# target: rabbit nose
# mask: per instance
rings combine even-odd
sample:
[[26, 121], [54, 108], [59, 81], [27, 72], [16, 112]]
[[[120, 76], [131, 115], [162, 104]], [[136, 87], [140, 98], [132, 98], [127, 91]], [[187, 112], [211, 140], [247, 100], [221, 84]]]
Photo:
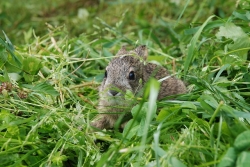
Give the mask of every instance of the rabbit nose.
[[119, 92], [115, 90], [109, 90], [108, 93], [113, 96], [116, 96]]

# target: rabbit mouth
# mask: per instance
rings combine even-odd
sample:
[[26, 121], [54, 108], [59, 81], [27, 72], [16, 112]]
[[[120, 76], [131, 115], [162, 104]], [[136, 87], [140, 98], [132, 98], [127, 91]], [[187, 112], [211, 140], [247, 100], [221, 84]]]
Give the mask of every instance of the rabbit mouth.
[[124, 97], [125, 96], [109, 96], [102, 98], [102, 101], [106, 101], [104, 102], [108, 105], [106, 106], [112, 106], [110, 107], [118, 105], [119, 107], [119, 105], [124, 106], [122, 105], [126, 104]]
[[102, 97], [101, 96], [100, 103], [103, 107], [118, 108], [122, 108], [126, 107], [131, 106], [132, 102], [133, 102], [131, 98], [131, 100], [125, 100], [124, 96], [120, 95], [122, 96], [112, 96]]

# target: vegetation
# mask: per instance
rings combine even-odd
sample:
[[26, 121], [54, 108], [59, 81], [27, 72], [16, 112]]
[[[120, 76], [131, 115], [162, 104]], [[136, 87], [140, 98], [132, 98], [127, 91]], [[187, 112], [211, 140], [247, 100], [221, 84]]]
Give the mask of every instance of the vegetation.
[[[193, 0], [181, 1], [147, 0], [143, 1], [121, 0], [117, 1], [113, 0], [104, 1], [90, 0], [63, 0], [45, 1], [31, 0], [26, 1], [13, 0], [0, 2], [0, 28], [3, 32], [0, 41], [0, 166], [125, 166], [165, 166], [182, 167], [195, 166], [244, 167], [250, 165], [250, 76], [249, 72], [250, 62], [249, 51], [250, 47], [249, 28], [250, 14], [250, 0], [235, 1], [231, 0], [211, 1], [205, 0], [197, 1]], [[89, 124], [97, 114], [98, 94], [98, 87], [103, 77], [104, 69], [108, 62], [122, 45], [128, 45], [131, 49], [140, 44], [147, 44], [150, 54], [149, 61], [156, 61], [187, 82], [189, 91], [185, 94], [158, 101], [153, 98], [157, 94], [158, 85], [155, 80], [151, 80], [143, 97], [135, 100], [139, 103], [131, 110], [133, 118], [126, 126], [123, 133], [115, 129], [93, 132]], [[130, 93], [127, 98], [135, 98]]]

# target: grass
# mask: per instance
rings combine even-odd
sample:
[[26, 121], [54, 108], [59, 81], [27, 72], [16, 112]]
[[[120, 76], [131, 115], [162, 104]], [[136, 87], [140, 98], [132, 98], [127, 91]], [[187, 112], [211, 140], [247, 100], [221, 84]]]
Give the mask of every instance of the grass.
[[[195, 166], [199, 167], [216, 166], [222, 167], [231, 166], [248, 166], [249, 162], [250, 96], [249, 51], [250, 47], [249, 34], [249, 1], [209, 1], [203, 0], [199, 2], [189, 0], [184, 2], [174, 1], [166, 2], [162, 0], [150, 1], [80, 1], [76, 0], [64, 1], [28, 1], [24, 3], [20, 1], [14, 0], [10, 2], [1, 2], [0, 21], [0, 27], [3, 31], [0, 42], [0, 166], [134, 166], [172, 166], [176, 167]], [[136, 99], [137, 105], [131, 109], [133, 117], [122, 132], [115, 130], [106, 130], [93, 132], [89, 125], [98, 112], [98, 87], [103, 77], [105, 66], [120, 47], [125, 44], [132, 48], [139, 44], [144, 44], [148, 46], [150, 55], [149, 60], [158, 62], [167, 68], [173, 73], [187, 82], [189, 91], [185, 94], [177, 96], [173, 101], [171, 97], [160, 101], [156, 101], [157, 84], [156, 80], [151, 80], [146, 91], [151, 93], [147, 96]], [[127, 94], [128, 98], [134, 98], [132, 94]]]

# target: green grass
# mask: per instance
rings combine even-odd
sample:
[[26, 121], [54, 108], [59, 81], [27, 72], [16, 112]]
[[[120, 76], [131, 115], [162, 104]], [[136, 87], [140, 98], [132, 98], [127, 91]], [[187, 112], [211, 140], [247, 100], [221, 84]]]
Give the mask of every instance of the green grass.
[[[0, 3], [0, 27], [3, 31], [0, 42], [0, 166], [141, 166], [149, 167], [154, 166], [164, 166], [183, 167], [195, 166], [199, 167], [216, 166], [222, 167], [249, 166], [250, 131], [250, 81], [249, 66], [250, 62], [249, 17], [250, 1], [209, 1], [203, 0], [198, 3], [192, 0], [167, 2], [163, 0], [133, 1], [128, 0], [114, 1], [81, 1], [77, 0], [63, 1], [29, 1], [25, 2], [14, 0]], [[154, 98], [157, 94], [158, 85], [155, 80], [151, 80], [146, 90], [150, 95], [135, 99], [137, 104], [131, 111], [133, 117], [122, 132], [116, 130], [106, 130], [93, 132], [89, 124], [97, 114], [98, 96], [98, 87], [103, 77], [105, 67], [111, 58], [124, 43], [132, 48], [140, 44], [146, 44], [149, 49], [149, 60], [157, 61], [188, 83], [188, 92], [175, 98], [167, 98], [158, 102]], [[127, 94], [128, 98], [134, 98], [132, 94]]]

